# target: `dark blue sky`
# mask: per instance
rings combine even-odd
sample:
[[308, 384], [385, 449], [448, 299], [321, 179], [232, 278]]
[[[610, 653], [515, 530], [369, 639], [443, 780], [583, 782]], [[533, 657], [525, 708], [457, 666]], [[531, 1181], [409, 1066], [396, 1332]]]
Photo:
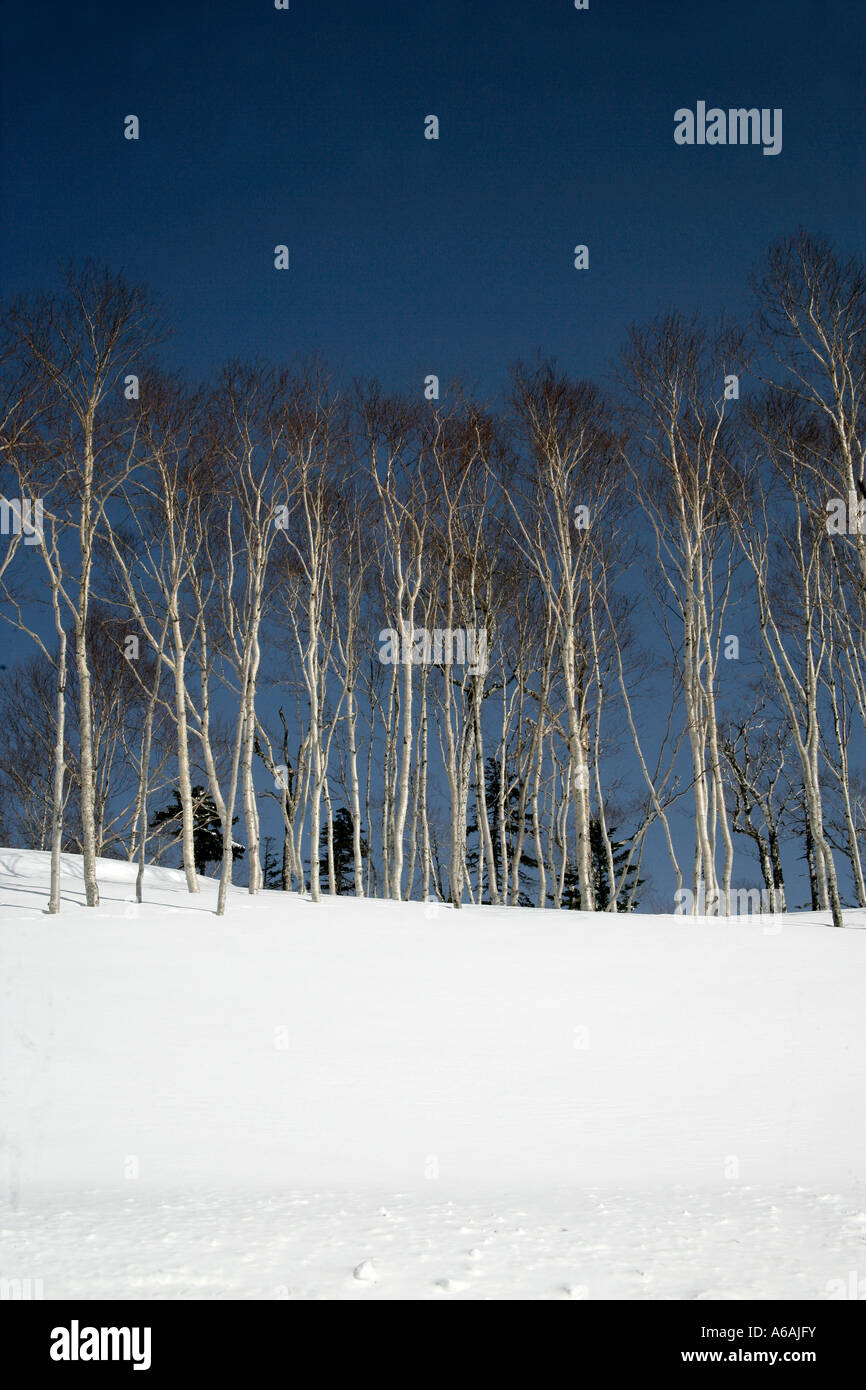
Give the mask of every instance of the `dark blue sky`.
[[[571, 0], [294, 1], [285, 13], [268, 0], [130, 4], [108, 3], [17, 5], [5, 20], [2, 38], [2, 174], [4, 291], [41, 287], [53, 279], [58, 260], [94, 254], [153, 285], [177, 329], [169, 355], [197, 376], [226, 355], [262, 354], [280, 360], [318, 348], [340, 373], [375, 373], [390, 387], [414, 389], [428, 371], [497, 391], [511, 359], [552, 354], [575, 373], [600, 373], [618, 347], [626, 325], [670, 304], [739, 310], [747, 272], [771, 239], [806, 224], [851, 248], [862, 236], [864, 6], [813, 0], [678, 4], [592, 0], [589, 12], [577, 12]], [[673, 143], [673, 110], [697, 103], [783, 108], [783, 151], [769, 158], [758, 147], [682, 148]], [[138, 144], [123, 139], [123, 118], [133, 112], [142, 122]], [[273, 270], [273, 246], [290, 245], [291, 270]], [[590, 245], [590, 272], [573, 269], [572, 247]], [[427, 113], [441, 118], [439, 142], [422, 138]]]

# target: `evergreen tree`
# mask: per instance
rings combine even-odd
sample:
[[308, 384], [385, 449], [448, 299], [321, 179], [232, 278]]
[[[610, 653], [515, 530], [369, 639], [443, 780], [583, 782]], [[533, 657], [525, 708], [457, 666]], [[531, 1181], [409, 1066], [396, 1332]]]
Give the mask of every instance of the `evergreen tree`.
[[[485, 794], [487, 815], [493, 849], [493, 856], [498, 886], [502, 889], [502, 856], [499, 817], [499, 803], [501, 776], [501, 763], [497, 757], [489, 756], [485, 765]], [[513, 862], [518, 831], [520, 787], [515, 785], [506, 793], [505, 818], [505, 838], [509, 867]], [[537, 861], [531, 853], [530, 846], [534, 845], [531, 826], [531, 814], [527, 808], [525, 815], [526, 826], [520, 864], [521, 884], [518, 900], [520, 906], [533, 906], [536, 900], [523, 890], [525, 871], [537, 868]], [[476, 836], [480, 839], [477, 815], [478, 801], [476, 797], [474, 818], [467, 825], [467, 841]], [[480, 845], [468, 849], [466, 859], [469, 872], [477, 868]], [[489, 884], [486, 884], [483, 902], [490, 903]]]
[[[346, 894], [350, 892], [354, 883], [354, 852], [353, 823], [350, 811], [343, 806], [335, 814], [333, 824], [333, 844], [334, 870], [336, 882], [333, 890], [338, 894]], [[328, 872], [328, 840], [327, 823], [322, 828], [320, 839], [320, 871], [322, 888], [331, 891]], [[362, 836], [361, 843], [361, 852], [363, 857], [367, 852], [367, 843]]]
[[[606, 849], [600, 820], [597, 815], [592, 815], [590, 823], [590, 848], [598, 912], [607, 910], [611, 902], [612, 894]], [[577, 871], [568, 866], [564, 878], [563, 906], [571, 910], [577, 910], [580, 905], [580, 898]], [[614, 839], [617, 827], [609, 827], [615, 876], [617, 883], [628, 859], [630, 844], [628, 840], [618, 841]], [[645, 881], [641, 878], [635, 879], [636, 865], [632, 864], [617, 897], [617, 911], [626, 911], [632, 888], [637, 888]], [[631, 905], [631, 911], [639, 905], [636, 896]]]
[[[195, 873], [204, 874], [208, 863], [221, 861], [222, 855], [222, 826], [213, 798], [199, 785], [192, 788], [194, 810], [193, 835]], [[179, 793], [175, 788], [168, 806], [155, 813], [150, 823], [149, 829], [158, 833], [174, 833], [179, 837], [182, 825], [182, 808]], [[235, 841], [232, 847], [233, 860], [243, 858], [246, 849]], [[236, 824], [239, 817], [234, 817], [232, 824]]]
[[282, 889], [282, 870], [281, 865], [271, 848], [274, 842], [272, 835], [263, 839], [264, 856], [262, 886], [266, 889], [273, 889], [278, 890]]

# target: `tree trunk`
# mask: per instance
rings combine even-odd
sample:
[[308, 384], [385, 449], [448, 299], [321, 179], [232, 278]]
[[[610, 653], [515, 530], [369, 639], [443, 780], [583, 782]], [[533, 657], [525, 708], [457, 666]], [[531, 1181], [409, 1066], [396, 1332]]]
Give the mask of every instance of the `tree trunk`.
[[52, 586], [52, 600], [58, 639], [55, 736], [53, 777], [50, 889], [48, 912], [52, 914], [60, 913], [60, 870], [63, 828], [65, 753], [65, 709], [67, 665], [67, 637], [61, 622], [57, 584]]

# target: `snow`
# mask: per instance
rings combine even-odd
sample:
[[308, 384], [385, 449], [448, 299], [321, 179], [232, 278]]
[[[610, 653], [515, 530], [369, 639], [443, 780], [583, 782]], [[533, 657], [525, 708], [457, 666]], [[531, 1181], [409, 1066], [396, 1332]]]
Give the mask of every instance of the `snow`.
[[64, 855], [63, 912], [46, 915], [48, 855], [5, 849], [0, 852], [0, 1066], [4, 1134], [0, 1148], [0, 1278], [41, 1279], [45, 1297], [190, 1298], [825, 1298], [866, 1286], [866, 1111], [862, 1103], [866, 1065], [866, 913], [850, 912], [847, 931], [833, 930], [822, 913], [725, 921], [669, 916], [613, 916], [332, 899], [316, 905], [293, 894], [231, 892], [226, 918], [215, 918], [216, 882], [205, 878], [192, 899], [178, 871], [148, 868], [141, 908], [133, 902], [135, 866], [100, 860], [101, 907], [85, 909], [80, 859]]

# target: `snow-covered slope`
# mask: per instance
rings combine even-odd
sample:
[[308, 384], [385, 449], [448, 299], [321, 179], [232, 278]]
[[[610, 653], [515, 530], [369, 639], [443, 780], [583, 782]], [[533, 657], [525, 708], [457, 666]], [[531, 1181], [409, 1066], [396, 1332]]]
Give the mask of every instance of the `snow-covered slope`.
[[116, 861], [100, 862], [101, 907], [84, 908], [80, 860], [64, 858], [64, 912], [46, 916], [47, 855], [0, 850], [2, 1190], [10, 1199], [0, 1276], [45, 1275], [47, 1295], [525, 1296], [826, 1296], [829, 1282], [866, 1263], [864, 1206], [866, 917], [850, 913], [848, 931], [835, 931], [818, 915], [736, 922], [442, 907], [335, 899], [316, 905], [290, 894], [233, 892], [225, 919], [214, 917], [215, 883], [204, 878], [194, 900], [177, 871], [148, 869], [143, 907], [132, 902], [134, 870]]

